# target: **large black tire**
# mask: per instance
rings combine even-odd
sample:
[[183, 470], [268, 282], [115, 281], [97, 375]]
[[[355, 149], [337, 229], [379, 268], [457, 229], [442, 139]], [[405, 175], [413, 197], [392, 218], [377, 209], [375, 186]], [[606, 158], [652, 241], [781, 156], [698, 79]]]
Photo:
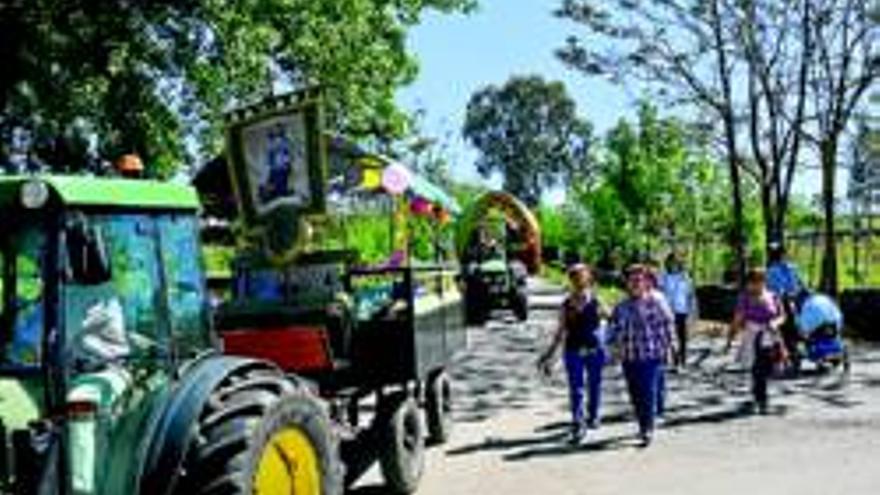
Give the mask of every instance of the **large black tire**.
[[379, 407], [376, 427], [379, 428], [379, 457], [381, 469], [389, 493], [402, 495], [414, 493], [417, 488], [423, 474], [425, 462], [425, 431], [423, 418], [415, 400], [403, 394], [396, 394], [385, 398]]
[[520, 289], [512, 295], [512, 309], [517, 319], [522, 322], [527, 321], [529, 316], [528, 297], [524, 290]]
[[465, 296], [464, 300], [466, 324], [470, 326], [483, 326], [489, 318], [491, 311], [489, 300], [489, 290], [477, 274], [465, 278]]
[[307, 463], [298, 463], [278, 442], [280, 432], [293, 432], [309, 447], [311, 460], [317, 465], [318, 479], [315, 489], [307, 490], [309, 495], [341, 495], [343, 491], [343, 469], [336, 440], [326, 411], [318, 399], [304, 387], [295, 384], [276, 371], [269, 369], [257, 369], [230, 376], [214, 392], [201, 416], [185, 462], [184, 473], [175, 495], [248, 495], [256, 493], [257, 473], [265, 454], [274, 452], [289, 471]]
[[486, 303], [481, 299], [471, 299], [465, 301], [466, 323], [470, 326], [483, 326], [489, 318], [489, 311], [486, 306]]
[[427, 383], [425, 402], [429, 443], [433, 445], [439, 445], [447, 442], [453, 429], [452, 410], [452, 397], [451, 382], [445, 370], [441, 369], [431, 374]]

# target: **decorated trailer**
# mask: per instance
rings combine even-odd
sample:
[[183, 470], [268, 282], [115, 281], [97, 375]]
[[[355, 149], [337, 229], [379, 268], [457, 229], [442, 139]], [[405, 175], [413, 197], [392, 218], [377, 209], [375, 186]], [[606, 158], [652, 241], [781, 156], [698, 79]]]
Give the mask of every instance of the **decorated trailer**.
[[[237, 211], [233, 224], [237, 245], [231, 270], [230, 297], [219, 306], [215, 320], [225, 352], [271, 361], [297, 381], [304, 380], [325, 399], [342, 438], [342, 454], [350, 484], [378, 456], [390, 493], [411, 493], [416, 489], [423, 469], [425, 441], [444, 442], [450, 431], [451, 388], [447, 371], [454, 353], [466, 346], [462, 301], [453, 255], [452, 218], [459, 213], [457, 205], [442, 190], [390, 158], [364, 151], [351, 141], [323, 133], [320, 126], [320, 94], [306, 91], [234, 114], [230, 118], [227, 167]], [[367, 400], [375, 403], [375, 414], [364, 424], [361, 407]]]

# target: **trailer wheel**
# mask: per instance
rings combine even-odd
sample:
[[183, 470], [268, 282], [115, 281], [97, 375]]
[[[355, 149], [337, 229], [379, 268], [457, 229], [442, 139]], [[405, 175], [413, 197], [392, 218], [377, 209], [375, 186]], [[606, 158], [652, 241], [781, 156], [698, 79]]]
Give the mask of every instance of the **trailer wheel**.
[[427, 424], [430, 443], [436, 445], [447, 443], [453, 427], [452, 414], [452, 396], [451, 383], [448, 375], [445, 370], [441, 369], [433, 373], [429, 378], [426, 393], [426, 406]]
[[389, 491], [395, 494], [410, 494], [415, 492], [423, 473], [425, 460], [425, 436], [424, 425], [421, 413], [415, 400], [403, 394], [396, 394], [389, 397], [380, 404], [377, 421], [380, 432], [379, 438], [380, 464], [382, 473]]
[[213, 395], [199, 422], [197, 432], [186, 461], [184, 475], [176, 495], [231, 495], [270, 494], [341, 495], [343, 491], [343, 470], [329, 417], [319, 400], [303, 388], [295, 387], [277, 372], [262, 370], [255, 374], [231, 377]]

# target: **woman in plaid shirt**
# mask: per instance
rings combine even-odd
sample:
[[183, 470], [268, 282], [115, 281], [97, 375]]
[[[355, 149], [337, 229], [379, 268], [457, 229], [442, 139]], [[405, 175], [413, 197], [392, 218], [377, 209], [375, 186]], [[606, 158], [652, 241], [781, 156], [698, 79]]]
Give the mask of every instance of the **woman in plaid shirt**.
[[633, 265], [626, 271], [629, 297], [617, 305], [611, 318], [608, 339], [622, 365], [630, 397], [638, 420], [640, 440], [645, 447], [651, 444], [657, 410], [658, 389], [661, 375], [667, 359], [674, 351], [674, 317], [664, 298], [656, 297], [652, 294], [649, 269], [642, 265]]

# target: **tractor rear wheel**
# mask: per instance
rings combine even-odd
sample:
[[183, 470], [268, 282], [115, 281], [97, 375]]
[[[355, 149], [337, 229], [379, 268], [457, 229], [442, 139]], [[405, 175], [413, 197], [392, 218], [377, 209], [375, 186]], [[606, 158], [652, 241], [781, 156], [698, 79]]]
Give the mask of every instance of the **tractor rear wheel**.
[[401, 393], [390, 396], [380, 403], [376, 425], [379, 429], [380, 453], [380, 464], [382, 473], [389, 491], [395, 494], [413, 494], [417, 488], [424, 470], [425, 458], [425, 433], [423, 418], [416, 402], [413, 398]]
[[343, 470], [329, 417], [319, 400], [303, 387], [294, 385], [279, 373], [269, 369], [260, 369], [238, 376], [232, 375], [215, 391], [202, 415], [186, 461], [185, 474], [177, 493], [183, 495], [233, 495], [268, 494], [341, 495], [343, 491]]
[[452, 416], [452, 395], [451, 384], [448, 374], [441, 368], [430, 375], [427, 383], [426, 396], [426, 408], [427, 424], [430, 443], [434, 445], [444, 444], [449, 438], [453, 427]]

